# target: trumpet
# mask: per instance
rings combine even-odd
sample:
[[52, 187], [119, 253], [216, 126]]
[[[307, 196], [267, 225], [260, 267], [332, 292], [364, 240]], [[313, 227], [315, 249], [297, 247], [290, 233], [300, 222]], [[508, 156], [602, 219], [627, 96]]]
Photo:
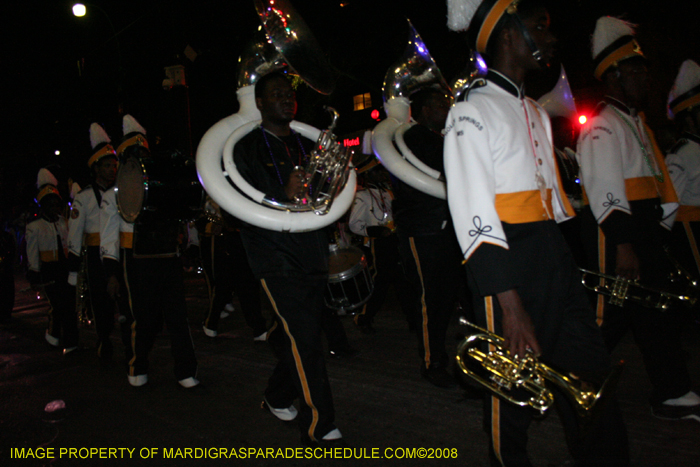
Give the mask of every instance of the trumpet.
[[700, 290], [700, 281], [687, 270], [670, 252], [667, 245], [664, 250], [671, 265], [672, 265], [673, 269], [668, 278], [671, 283], [678, 286], [681, 290], [685, 290], [686, 294], [693, 297], [697, 297]]
[[[459, 344], [456, 357], [458, 365], [467, 376], [491, 392], [507, 401], [522, 407], [529, 406], [543, 413], [550, 408], [554, 401], [553, 393], [546, 387], [546, 380], [561, 388], [573, 404], [580, 419], [589, 419], [594, 412], [594, 408], [604, 395], [614, 390], [622, 370], [622, 363], [617, 364], [597, 392], [590, 384], [581, 381], [574, 374], [564, 375], [538, 361], [533, 353], [529, 352], [523, 357], [513, 356], [505, 346], [505, 342], [503, 338], [461, 318], [460, 322], [475, 329], [480, 332], [468, 336]], [[470, 368], [470, 361], [478, 363], [487, 373], [485, 377]], [[482, 344], [488, 344], [489, 352], [482, 351]], [[521, 389], [517, 395], [512, 394], [515, 389]]]
[[[627, 300], [649, 308], [654, 308], [663, 311], [667, 311], [673, 304], [678, 303], [689, 306], [693, 306], [697, 301], [697, 296], [689, 294], [678, 294], [667, 291], [646, 286], [639, 283], [639, 281], [631, 280], [618, 276], [613, 276], [584, 269], [579, 268], [582, 273], [582, 284], [589, 290], [608, 297], [608, 302], [613, 305], [622, 307]], [[599, 278], [598, 285], [589, 285], [587, 282], [587, 276], [593, 276]]]

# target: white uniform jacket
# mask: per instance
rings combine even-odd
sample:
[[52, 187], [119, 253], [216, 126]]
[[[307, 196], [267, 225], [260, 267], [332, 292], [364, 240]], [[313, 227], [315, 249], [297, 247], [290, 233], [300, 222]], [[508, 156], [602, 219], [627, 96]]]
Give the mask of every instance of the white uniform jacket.
[[125, 221], [119, 213], [116, 198], [116, 187], [106, 191], [104, 194], [100, 211], [100, 248], [102, 259], [120, 261], [120, 248], [133, 248], [133, 224]]
[[367, 227], [384, 226], [391, 228], [393, 227], [393, 220], [391, 206], [393, 198], [389, 190], [373, 188], [366, 188], [357, 192], [354, 199], [349, 218], [349, 228], [355, 235], [367, 236]]
[[666, 157], [666, 164], [675, 189], [678, 196], [680, 205], [676, 220], [681, 221], [700, 221], [700, 137], [686, 132]]
[[[100, 246], [100, 208], [93, 187], [90, 185], [78, 193], [75, 197], [72, 204], [68, 224], [68, 248], [69, 252], [80, 257], [83, 241], [88, 246]], [[103, 197], [105, 191], [98, 187]]]
[[[600, 103], [598, 114], [590, 119], [580, 134], [577, 151], [580, 168], [580, 176], [588, 203], [597, 222], [601, 225], [615, 210], [631, 214], [630, 201], [660, 198], [664, 211], [664, 219], [669, 219], [677, 207], [677, 199], [660, 151], [651, 132], [641, 116], [633, 113], [621, 102], [608, 97], [607, 103]], [[665, 228], [670, 228], [669, 223], [664, 223]]]
[[[534, 101], [525, 97], [522, 90], [506, 77], [495, 71], [489, 71], [487, 85], [470, 90], [468, 101], [456, 103], [448, 115], [444, 148], [445, 173], [447, 184], [447, 198], [456, 233], [465, 259], [469, 259], [479, 246], [486, 243], [509, 249], [502, 222], [517, 224], [553, 219], [560, 222], [574, 216], [573, 211], [563, 191], [554, 155], [549, 118], [546, 112]], [[538, 172], [543, 180], [544, 197], [538, 186]]]
[[58, 220], [52, 223], [42, 217], [27, 224], [26, 228], [27, 256], [29, 271], [41, 272], [41, 262], [59, 262], [58, 240], [56, 239], [60, 236], [64, 257], [67, 257], [67, 251], [66, 247], [67, 243], [68, 231], [66, 220], [63, 216], [59, 216]]

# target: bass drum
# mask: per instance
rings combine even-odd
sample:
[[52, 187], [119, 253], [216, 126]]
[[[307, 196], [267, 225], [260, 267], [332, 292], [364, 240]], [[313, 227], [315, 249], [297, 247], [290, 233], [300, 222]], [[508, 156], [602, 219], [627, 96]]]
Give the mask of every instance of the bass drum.
[[329, 279], [325, 299], [326, 305], [342, 314], [346, 314], [364, 305], [370, 298], [374, 287], [364, 254], [359, 248], [351, 246], [346, 248], [339, 248], [335, 245], [331, 245], [329, 260]]
[[172, 151], [156, 156], [130, 157], [121, 163], [117, 176], [117, 203], [120, 214], [125, 221], [133, 223], [147, 223], [151, 221], [181, 221], [186, 222], [194, 220], [201, 214], [204, 192], [198, 179], [194, 159], [187, 157], [176, 151]]

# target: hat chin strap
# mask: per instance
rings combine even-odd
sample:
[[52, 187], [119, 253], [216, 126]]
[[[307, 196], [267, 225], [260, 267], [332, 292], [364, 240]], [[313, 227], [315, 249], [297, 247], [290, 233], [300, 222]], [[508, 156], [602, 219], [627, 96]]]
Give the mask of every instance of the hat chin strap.
[[544, 68], [549, 65], [543, 60], [543, 55], [541, 51], [536, 44], [526, 27], [517, 13], [513, 13], [513, 18], [516, 24], [520, 30], [526, 43], [531, 51], [533, 57], [540, 66]]

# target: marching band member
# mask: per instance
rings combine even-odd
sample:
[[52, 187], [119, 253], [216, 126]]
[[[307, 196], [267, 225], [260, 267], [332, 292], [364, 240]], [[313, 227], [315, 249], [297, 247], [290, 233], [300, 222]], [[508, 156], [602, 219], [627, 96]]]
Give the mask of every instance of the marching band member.
[[203, 209], [211, 215], [207, 222], [199, 222], [199, 244], [202, 264], [206, 272], [212, 297], [206, 319], [202, 325], [206, 337], [217, 337], [219, 319], [228, 316], [229, 312], [226, 308], [234, 292], [238, 298], [247, 325], [253, 330], [253, 342], [264, 342], [267, 337], [267, 324], [262, 312], [260, 296], [260, 284], [254, 277], [242, 244], [239, 230], [233, 225], [235, 220], [221, 209], [214, 201], [208, 198]]
[[[325, 363], [321, 332], [321, 316], [328, 277], [328, 234], [322, 229], [300, 233], [279, 232], [247, 224], [241, 231], [241, 237], [252, 269], [269, 299], [275, 314], [275, 322], [268, 332], [268, 341], [279, 358], [264, 394], [263, 407], [283, 421], [298, 420], [302, 441], [305, 445], [331, 445], [344, 443], [342, 435], [334, 424], [335, 412]], [[303, 173], [294, 166], [306, 166], [305, 160], [314, 144], [289, 128], [297, 110], [296, 95], [287, 77], [275, 71], [264, 76], [255, 83], [255, 101], [263, 122], [239, 141], [234, 148], [234, 160], [240, 174], [251, 185], [275, 200], [288, 202], [304, 191]], [[292, 404], [297, 397], [301, 401], [299, 410]]]
[[373, 326], [374, 319], [385, 303], [389, 289], [393, 286], [409, 325], [409, 329], [415, 329], [417, 319], [415, 301], [410, 299], [413, 295], [413, 290], [407, 281], [402, 267], [392, 210], [393, 193], [389, 184], [388, 173], [382, 166], [374, 167], [361, 172], [357, 177], [362, 185], [356, 193], [348, 218], [349, 231], [363, 239], [363, 248], [368, 260], [374, 286], [373, 293], [354, 318], [355, 323], [363, 333], [372, 334], [376, 332]]
[[680, 205], [672, 231], [672, 240], [669, 244], [670, 254], [682, 264], [686, 270], [696, 275], [700, 273], [700, 252], [697, 247], [700, 239], [700, 106], [698, 105], [700, 93], [700, 66], [692, 60], [686, 60], [681, 66], [674, 85], [669, 94], [668, 101], [669, 116], [678, 126], [682, 133], [681, 137], [666, 157], [668, 171], [679, 198]]
[[[102, 256], [107, 276], [107, 292], [114, 299], [123, 294], [127, 296], [133, 322], [131, 339], [133, 356], [128, 363], [128, 383], [137, 388], [148, 383], [149, 353], [164, 322], [170, 337], [175, 376], [180, 386], [186, 389], [201, 387], [197, 377], [197, 362], [187, 317], [187, 310], [184, 292], [183, 269], [178, 254], [179, 220], [153, 220], [131, 223], [121, 218], [117, 205], [116, 190], [125, 190], [129, 188], [117, 186], [104, 194], [101, 209], [101, 229], [100, 240]], [[144, 128], [130, 115], [125, 115], [123, 125], [124, 137], [116, 152], [123, 163], [131, 157], [146, 157], [150, 155]], [[123, 277], [123, 291], [120, 285], [119, 276]]]
[[[485, 58], [489, 68], [485, 81], [476, 81], [463, 101], [453, 107], [447, 119], [444, 154], [448, 204], [465, 261], [470, 288], [474, 296], [477, 324], [503, 337], [510, 353], [520, 357], [531, 351], [545, 362], [592, 383], [601, 383], [610, 370], [609, 358], [600, 331], [596, 325], [572, 255], [556, 223], [572, 216], [573, 211], [563, 191], [553, 152], [550, 124], [546, 112], [524, 94], [523, 83], [526, 74], [547, 63], [551, 57], [555, 40], [549, 29], [549, 14], [539, 0], [465, 0], [450, 2], [448, 25], [453, 30], [468, 29], [470, 41]], [[588, 430], [582, 432], [570, 403], [557, 393], [555, 397], [572, 456], [581, 465], [624, 465], [629, 463], [626, 432], [617, 404], [612, 399]], [[527, 453], [527, 430], [536, 412], [530, 408], [508, 403], [495, 396], [487, 396], [484, 406], [492, 465], [531, 465]]]
[[[421, 375], [437, 387], [454, 387], [457, 383], [447, 370], [450, 359], [445, 346], [447, 329], [461, 286], [465, 283], [460, 262], [460, 251], [450, 216], [447, 202], [417, 190], [395, 178], [392, 180], [395, 196], [393, 206], [402, 261], [408, 277], [415, 290], [419, 290], [419, 348], [422, 358]], [[405, 143], [415, 156], [430, 167], [444, 174], [443, 155], [443, 131], [451, 102], [444, 92], [434, 88], [428, 88], [417, 92], [411, 96], [411, 116], [417, 123], [404, 133]]]
[[[662, 248], [669, 216], [677, 207], [677, 198], [661, 152], [641, 113], [646, 108], [650, 91], [650, 82], [647, 63], [634, 37], [634, 28], [618, 18], [602, 17], [597, 21], [592, 44], [596, 77], [605, 85], [606, 97], [581, 133], [578, 146], [581, 179], [589, 205], [582, 214], [582, 227], [590, 270], [634, 280], [658, 289], [668, 288], [669, 263]], [[613, 349], [630, 328], [642, 353], [653, 389], [650, 401], [653, 413], [660, 418], [694, 418], [700, 421], [700, 397], [691, 391], [691, 384], [683, 352], [676, 338], [676, 320], [672, 313], [661, 313], [628, 300], [623, 307], [610, 305], [601, 294], [597, 299], [597, 318], [608, 348]]]
[[27, 224], [26, 231], [28, 269], [27, 278], [33, 289], [43, 288], [51, 306], [49, 313], [49, 324], [45, 336], [48, 343], [55, 347], [62, 346], [64, 355], [77, 349], [79, 337], [75, 304], [75, 288], [68, 285], [68, 266], [66, 249], [68, 232], [66, 220], [63, 216], [64, 204], [57, 187], [58, 183], [53, 174], [46, 169], [40, 169], [37, 184], [39, 191], [35, 199], [40, 208], [39, 217]]
[[[99, 123], [93, 123], [90, 127], [90, 139], [93, 152], [88, 161], [88, 166], [92, 172], [95, 181], [76, 194], [73, 201], [68, 222], [68, 244], [70, 272], [68, 278], [69, 283], [75, 287], [81, 262], [86, 260], [89, 300], [97, 331], [97, 352], [101, 363], [108, 364], [112, 361], [113, 351], [110, 335], [115, 322], [115, 304], [107, 294], [106, 279], [100, 255], [100, 205], [105, 192], [114, 185], [118, 165], [116, 152], [111, 144], [111, 140]], [[126, 349], [130, 348], [128, 325], [122, 324], [122, 338]], [[83, 246], [86, 246], [86, 257], [82, 258]]]

